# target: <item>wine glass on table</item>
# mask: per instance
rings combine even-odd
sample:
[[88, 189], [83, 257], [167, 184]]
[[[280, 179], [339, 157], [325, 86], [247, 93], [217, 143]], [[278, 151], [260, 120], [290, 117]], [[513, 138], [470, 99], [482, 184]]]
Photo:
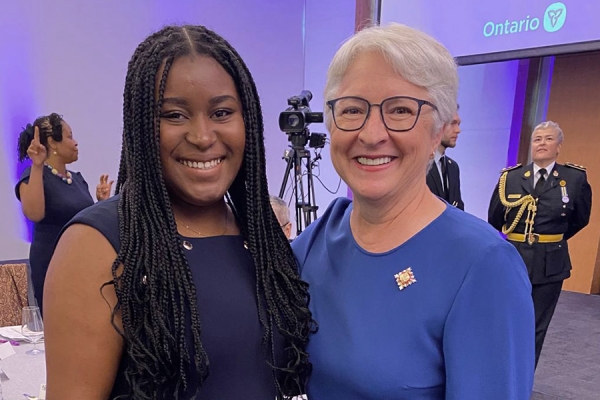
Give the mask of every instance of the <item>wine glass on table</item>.
[[34, 306], [23, 307], [22, 314], [22, 326], [21, 331], [23, 336], [27, 338], [33, 345], [32, 349], [27, 351], [26, 354], [31, 355], [36, 355], [45, 352], [42, 350], [37, 348], [37, 344], [44, 336], [44, 329], [39, 307]]

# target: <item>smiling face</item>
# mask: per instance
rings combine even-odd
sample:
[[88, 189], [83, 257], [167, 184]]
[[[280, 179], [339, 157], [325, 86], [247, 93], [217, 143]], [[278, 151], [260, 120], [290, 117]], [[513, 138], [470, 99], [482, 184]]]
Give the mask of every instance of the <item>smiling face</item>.
[[163, 104], [160, 113], [160, 154], [164, 180], [173, 202], [182, 202], [199, 206], [208, 206], [221, 201], [238, 173], [243, 161], [245, 144], [245, 129], [240, 100], [232, 78], [215, 59], [206, 56], [187, 56], [175, 60], [170, 69], [165, 88]]
[[538, 129], [532, 133], [531, 156], [532, 160], [540, 167], [544, 167], [555, 161], [560, 151], [561, 145], [558, 141], [558, 134], [556, 130], [552, 128], [545, 129]]
[[[355, 199], [379, 200], [384, 199], [396, 200], [409, 190], [425, 184], [425, 176], [430, 157], [440, 141], [440, 132], [434, 134], [433, 108], [424, 105], [414, 128], [405, 132], [387, 131], [377, 107], [373, 108], [367, 121], [359, 131], [340, 131], [335, 124], [331, 124], [331, 158], [337, 172], [353, 191]], [[335, 97], [356, 96], [366, 99], [373, 104], [379, 104], [385, 99], [395, 96], [408, 96], [424, 100], [431, 101], [426, 89], [408, 82], [399, 76], [379, 52], [365, 52], [356, 57], [345, 73]]]

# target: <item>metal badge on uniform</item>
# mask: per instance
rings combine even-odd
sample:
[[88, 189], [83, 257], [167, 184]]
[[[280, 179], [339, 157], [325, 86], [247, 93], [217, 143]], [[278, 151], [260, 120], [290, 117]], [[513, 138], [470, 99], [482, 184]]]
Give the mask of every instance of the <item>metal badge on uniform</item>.
[[553, 172], [553, 176], [556, 177], [558, 177], [559, 174], [557, 170], [554, 170]]
[[562, 180], [559, 183], [561, 188], [562, 200], [563, 203], [568, 203], [569, 201], [569, 199], [566, 186], [566, 181]]
[[394, 275], [397, 284], [399, 288], [399, 290], [402, 290], [412, 284], [416, 282], [416, 280], [413, 272], [411, 267], [408, 268]]
[[526, 171], [524, 174], [524, 178], [525, 177], [527, 178], [531, 176], [531, 172], [530, 171]]
[[522, 194], [508, 194], [508, 199], [518, 199], [522, 197]]

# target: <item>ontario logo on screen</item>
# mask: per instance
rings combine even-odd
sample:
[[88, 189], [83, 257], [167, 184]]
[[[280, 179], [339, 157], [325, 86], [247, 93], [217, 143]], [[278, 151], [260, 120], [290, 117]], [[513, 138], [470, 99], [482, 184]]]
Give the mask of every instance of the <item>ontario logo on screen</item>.
[[560, 30], [563, 26], [566, 20], [567, 10], [565, 4], [560, 2], [556, 2], [547, 7], [544, 15], [543, 24], [545, 30], [549, 32], [554, 32]]
[[532, 18], [529, 14], [524, 18], [517, 20], [511, 20], [507, 19], [503, 22], [487, 22], [483, 28], [483, 35], [486, 37], [491, 37], [526, 32], [531, 31], [535, 31], [542, 25], [545, 31], [550, 32], [555, 32], [561, 29], [565, 24], [567, 13], [567, 9], [564, 3], [560, 2], [555, 2], [547, 7], [541, 19], [537, 17]]

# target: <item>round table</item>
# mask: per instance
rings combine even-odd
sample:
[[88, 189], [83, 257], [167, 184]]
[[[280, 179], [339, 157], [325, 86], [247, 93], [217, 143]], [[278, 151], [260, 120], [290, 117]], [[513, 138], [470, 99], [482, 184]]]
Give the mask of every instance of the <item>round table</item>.
[[[2, 392], [4, 400], [26, 400], [24, 393], [33, 396], [38, 396], [41, 385], [46, 382], [46, 374], [45, 353], [41, 353], [36, 355], [28, 355], [24, 352], [33, 348], [32, 344], [21, 342], [19, 346], [12, 346], [16, 353], [0, 361], [0, 366], [10, 380], [2, 382]], [[36, 345], [40, 349], [44, 349], [44, 343]]]

